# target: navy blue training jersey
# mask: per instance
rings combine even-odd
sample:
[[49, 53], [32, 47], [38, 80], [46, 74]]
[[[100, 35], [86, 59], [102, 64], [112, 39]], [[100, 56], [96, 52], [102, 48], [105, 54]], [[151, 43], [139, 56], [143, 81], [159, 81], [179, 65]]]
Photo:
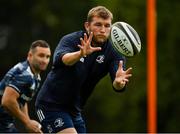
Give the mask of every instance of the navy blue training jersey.
[[11, 87], [15, 90], [20, 94], [19, 101], [19, 103], [23, 104], [28, 101], [30, 101], [37, 91], [40, 85], [40, 75], [36, 76], [33, 74], [30, 68], [28, 61], [24, 61], [24, 62], [16, 64], [15, 66], [8, 71], [0, 83], [0, 94], [2, 97], [5, 87], [7, 86]]
[[109, 40], [102, 46], [102, 50], [91, 54], [86, 57], [82, 57], [79, 61], [72, 66], [66, 66], [62, 61], [62, 56], [67, 53], [74, 52], [79, 50], [78, 44], [80, 44], [80, 38], [84, 36], [84, 31], [79, 31], [67, 35], [62, 38], [59, 43], [55, 51], [53, 59], [53, 66], [41, 88], [36, 100], [36, 107], [50, 111], [53, 110], [58, 110], [62, 109], [76, 112], [81, 110], [85, 104], [88, 98], [92, 92], [95, 86], [99, 80], [109, 73], [111, 77], [112, 81], [114, 80], [116, 71], [117, 71], [120, 59], [121, 60], [125, 61], [124, 57], [116, 53], [112, 47]]
[[[33, 74], [30, 68], [28, 61], [24, 61], [24, 62], [16, 64], [14, 67], [9, 70], [1, 81], [0, 84], [0, 98], [1, 98], [4, 92], [6, 86], [12, 87], [12, 88], [20, 94], [20, 97], [18, 98], [18, 102], [20, 105], [24, 105], [26, 103], [24, 102], [30, 101], [37, 91], [38, 87], [39, 89], [40, 81], [40, 75], [36, 76]], [[8, 115], [6, 111], [0, 106], [0, 121], [5, 118], [8, 118]], [[9, 118], [11, 118], [10, 116]]]

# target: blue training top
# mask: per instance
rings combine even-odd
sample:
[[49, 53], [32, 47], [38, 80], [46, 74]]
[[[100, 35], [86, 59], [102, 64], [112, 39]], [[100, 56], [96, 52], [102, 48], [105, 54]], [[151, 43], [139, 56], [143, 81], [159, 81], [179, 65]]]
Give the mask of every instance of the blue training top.
[[112, 80], [113, 81], [115, 77], [116, 72], [118, 68], [119, 62], [121, 60], [125, 61], [125, 58], [119, 54], [116, 53], [111, 44], [109, 40], [102, 46], [102, 50], [93, 53], [87, 56], [82, 58], [76, 63], [72, 66], [66, 66], [62, 61], [62, 56], [67, 53], [74, 52], [79, 50], [78, 44], [80, 44], [80, 38], [84, 37], [84, 31], [79, 31], [67, 35], [62, 38], [59, 43], [55, 50], [53, 61], [53, 65], [52, 69], [49, 73], [36, 99], [36, 107], [50, 111], [61, 110], [61, 109], [73, 112], [78, 112], [82, 109], [93, 90], [98, 81], [102, 78], [109, 72]]
[[[8, 71], [0, 83], [0, 98], [1, 98], [4, 92], [6, 86], [12, 87], [12, 88], [20, 94], [20, 96], [18, 99], [18, 103], [22, 106], [26, 103], [24, 102], [30, 101], [37, 91], [40, 85], [40, 75], [35, 76], [32, 72], [29, 65], [28, 61], [25, 61], [17, 64], [12, 68]], [[0, 121], [1, 121], [6, 118], [11, 119], [11, 116], [5, 111], [3, 107], [0, 106]]]

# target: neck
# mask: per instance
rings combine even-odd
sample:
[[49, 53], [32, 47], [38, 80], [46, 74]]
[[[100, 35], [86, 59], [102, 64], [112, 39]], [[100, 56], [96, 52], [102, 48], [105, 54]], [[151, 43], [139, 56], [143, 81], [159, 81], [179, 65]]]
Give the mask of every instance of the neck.
[[40, 71], [36, 69], [35, 70], [35, 66], [34, 68], [33, 65], [28, 61], [30, 68], [33, 74], [36, 75], [40, 74]]
[[32, 71], [34, 75], [36, 75], [40, 74], [40, 71], [36, 70], [33, 66], [30, 65], [31, 71]]

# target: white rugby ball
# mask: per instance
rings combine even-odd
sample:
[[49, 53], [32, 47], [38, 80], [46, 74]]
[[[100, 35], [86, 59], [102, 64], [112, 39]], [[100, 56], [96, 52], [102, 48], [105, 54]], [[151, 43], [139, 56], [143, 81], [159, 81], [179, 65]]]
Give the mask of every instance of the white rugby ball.
[[141, 51], [141, 43], [140, 38], [138, 34], [134, 29], [133, 27], [128, 24], [124, 22], [117, 22], [112, 25], [110, 35], [110, 39], [112, 43], [112, 45], [117, 52], [123, 54], [124, 56], [131, 57], [137, 54]]

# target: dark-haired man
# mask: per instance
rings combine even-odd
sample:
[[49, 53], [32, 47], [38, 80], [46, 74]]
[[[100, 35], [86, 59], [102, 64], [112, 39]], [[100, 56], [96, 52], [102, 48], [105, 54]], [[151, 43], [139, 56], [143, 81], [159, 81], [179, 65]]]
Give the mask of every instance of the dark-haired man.
[[12, 68], [8, 71], [0, 83], [0, 99], [1, 103], [0, 108], [0, 132], [6, 132], [10, 133], [14, 132], [18, 132], [17, 128], [15, 126], [14, 122], [14, 118], [16, 118], [21, 122], [22, 122], [27, 130], [27, 132], [36, 132], [41, 133], [41, 126], [37, 121], [33, 120], [31, 120], [28, 114], [28, 109], [27, 102], [30, 101], [37, 91], [40, 85], [40, 72], [46, 70], [47, 66], [49, 63], [50, 58], [51, 54], [49, 45], [46, 41], [42, 40], [36, 40], [31, 44], [26, 61], [18, 63]]

